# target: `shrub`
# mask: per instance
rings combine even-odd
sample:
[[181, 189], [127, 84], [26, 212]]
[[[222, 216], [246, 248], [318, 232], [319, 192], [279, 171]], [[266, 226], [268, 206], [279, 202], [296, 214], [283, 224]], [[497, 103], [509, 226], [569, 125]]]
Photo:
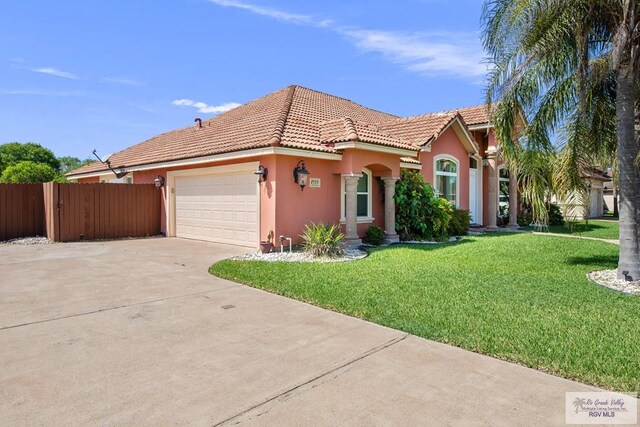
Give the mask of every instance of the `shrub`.
[[304, 240], [304, 251], [310, 253], [313, 257], [327, 256], [331, 257], [336, 256], [341, 256], [344, 252], [343, 243], [345, 235], [340, 232], [340, 225], [327, 225], [321, 222], [317, 223], [312, 223], [305, 226], [305, 230], [301, 236]]
[[[548, 222], [548, 226], [561, 226], [565, 224], [565, 221], [560, 208], [557, 204], [553, 203], [547, 204]], [[524, 204], [522, 211], [518, 216], [518, 224], [521, 226], [530, 226], [533, 222], [533, 217], [532, 212], [530, 207]]]
[[458, 236], [466, 234], [469, 228], [471, 221], [471, 217], [468, 210], [458, 209], [454, 209], [452, 215], [449, 225], [448, 230], [448, 234], [452, 236]]
[[508, 206], [506, 205], [498, 206], [497, 219], [496, 225], [502, 227], [508, 225], [509, 221], [509, 217]]
[[565, 222], [560, 206], [554, 203], [550, 203], [547, 207], [548, 214], [549, 220], [549, 226], [561, 226], [565, 224]]
[[444, 240], [448, 237], [449, 226], [454, 210], [453, 206], [448, 200], [441, 198], [434, 198], [433, 209], [432, 207], [431, 215], [426, 218], [432, 223], [429, 226], [432, 232], [428, 235], [426, 237], [437, 241]]
[[377, 246], [383, 243], [384, 239], [384, 234], [383, 230], [379, 227], [375, 225], [371, 225], [371, 226], [367, 228], [364, 238], [364, 242], [372, 245]]
[[56, 172], [50, 165], [42, 163], [37, 163], [30, 161], [22, 161], [6, 168], [0, 177], [0, 182], [9, 183], [35, 183], [52, 181], [56, 176]]
[[396, 186], [395, 200], [396, 206], [396, 228], [403, 240], [414, 238], [432, 240], [441, 240], [447, 237], [448, 226], [453, 210], [451, 205], [447, 200], [436, 198], [433, 189], [424, 179], [420, 173], [416, 171], [402, 170], [401, 177]]
[[526, 227], [532, 224], [533, 220], [532, 214], [530, 209], [529, 209], [524, 208], [518, 215], [517, 220], [518, 225], [522, 227]]

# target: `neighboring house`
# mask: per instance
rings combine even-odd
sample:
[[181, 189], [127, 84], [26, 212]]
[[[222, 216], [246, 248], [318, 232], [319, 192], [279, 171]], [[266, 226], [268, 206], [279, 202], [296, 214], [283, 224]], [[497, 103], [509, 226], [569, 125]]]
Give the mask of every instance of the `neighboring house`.
[[[160, 176], [163, 185], [162, 228], [166, 235], [254, 247], [273, 229], [277, 241], [280, 234], [299, 242], [304, 226], [310, 222], [343, 223], [347, 242], [356, 246], [368, 226], [375, 224], [383, 228], [388, 241], [396, 241], [394, 191], [402, 169], [418, 169], [440, 197], [448, 198], [457, 208], [469, 209], [475, 223], [494, 227], [498, 200], [498, 171], [497, 146], [485, 105], [414, 117], [403, 118], [364, 107], [348, 100], [298, 86], [290, 86], [207, 120], [196, 119], [195, 125], [162, 134], [110, 156], [111, 167], [119, 171], [128, 172], [133, 183], [152, 183]], [[95, 162], [67, 174], [67, 178], [87, 183], [114, 179], [112, 174], [103, 163]], [[298, 184], [294, 180], [295, 172], [308, 172], [308, 177], [299, 174]]]
[[[568, 200], [564, 201], [555, 196], [551, 200], [560, 206], [566, 218], [575, 219], [597, 218], [603, 216], [604, 212], [613, 211], [613, 202], [612, 179], [606, 172], [599, 168], [593, 168], [584, 173], [582, 177], [586, 185], [589, 194], [588, 205], [586, 206], [582, 203], [576, 193], [568, 198]], [[606, 201], [606, 195], [608, 189], [612, 198], [610, 204]]]
[[615, 209], [614, 205], [617, 203], [617, 190], [614, 183], [613, 178], [613, 172], [611, 168], [608, 168], [603, 175], [611, 180], [602, 183], [603, 189], [603, 196], [604, 204], [603, 213], [614, 213]]

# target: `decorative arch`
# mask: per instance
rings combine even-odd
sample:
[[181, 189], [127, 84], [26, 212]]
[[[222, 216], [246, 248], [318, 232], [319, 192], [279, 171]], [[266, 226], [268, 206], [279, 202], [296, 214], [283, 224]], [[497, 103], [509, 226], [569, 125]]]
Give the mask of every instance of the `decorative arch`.
[[[373, 171], [368, 168], [362, 168], [362, 177], [359, 179], [357, 196], [360, 204], [360, 201], [366, 197], [366, 212], [358, 212], [357, 223], [369, 223], [374, 221], [372, 200], [373, 196], [372, 188], [373, 184]], [[341, 202], [341, 222], [345, 222], [345, 185], [344, 178], [341, 179], [341, 194], [340, 198]]]

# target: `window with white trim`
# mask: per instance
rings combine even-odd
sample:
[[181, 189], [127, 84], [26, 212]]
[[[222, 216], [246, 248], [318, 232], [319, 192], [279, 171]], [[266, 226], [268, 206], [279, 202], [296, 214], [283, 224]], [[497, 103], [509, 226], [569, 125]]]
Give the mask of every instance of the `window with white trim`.
[[499, 193], [498, 202], [499, 208], [505, 208], [508, 212], [509, 200], [509, 173], [508, 169], [504, 166], [500, 166], [498, 170], [499, 188]]
[[[363, 170], [362, 175], [359, 179], [357, 185], [357, 214], [358, 218], [370, 218], [372, 214], [371, 211], [371, 198], [372, 176], [370, 171]], [[343, 193], [342, 214], [342, 218], [346, 218], [346, 190], [343, 178]]]
[[435, 196], [449, 200], [455, 207], [458, 203], [459, 185], [459, 179], [458, 175], [459, 167], [458, 161], [451, 157], [437, 157], [435, 160], [435, 166], [434, 171], [435, 175], [434, 184]]

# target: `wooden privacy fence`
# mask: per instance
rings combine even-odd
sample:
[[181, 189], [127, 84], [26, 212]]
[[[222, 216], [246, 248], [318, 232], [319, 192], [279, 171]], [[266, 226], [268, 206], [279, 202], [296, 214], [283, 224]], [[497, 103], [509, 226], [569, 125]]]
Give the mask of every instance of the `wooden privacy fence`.
[[12, 239], [17, 237], [42, 236], [45, 234], [45, 222], [43, 192], [43, 185], [38, 183], [36, 184], [0, 184], [0, 241]]
[[152, 184], [64, 184], [51, 182], [43, 184], [47, 238], [60, 242], [150, 236], [160, 234], [161, 214], [161, 192]]
[[78, 184], [48, 182], [43, 184], [0, 184], [0, 241], [19, 237], [46, 236], [50, 239], [58, 242], [152, 236], [160, 234], [161, 220], [161, 192], [157, 190], [153, 184]]

